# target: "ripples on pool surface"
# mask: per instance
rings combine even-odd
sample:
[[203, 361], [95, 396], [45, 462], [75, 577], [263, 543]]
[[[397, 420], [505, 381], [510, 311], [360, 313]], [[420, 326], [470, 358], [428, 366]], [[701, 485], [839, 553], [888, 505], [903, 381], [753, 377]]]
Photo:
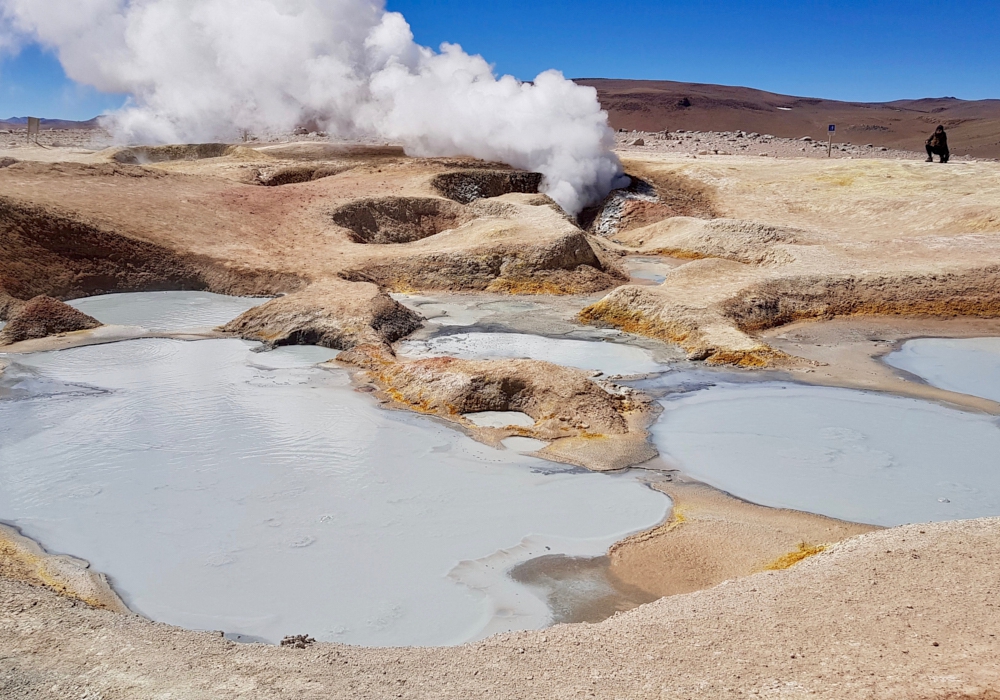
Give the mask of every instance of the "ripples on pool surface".
[[[287, 634], [308, 633], [325, 640], [377, 645], [458, 643], [489, 631], [541, 626], [537, 601], [522, 587], [500, 603], [447, 577], [459, 562], [483, 559], [528, 539], [543, 553], [598, 554], [626, 534], [655, 525], [665, 516], [669, 501], [630, 477], [563, 471], [556, 465], [482, 445], [426, 418], [378, 409], [370, 397], [352, 390], [346, 371], [315, 369], [311, 365], [336, 354], [322, 349], [290, 348], [267, 354], [240, 340], [176, 341], [147, 339], [20, 357], [5, 382], [29, 382], [51, 389], [0, 402], [0, 518], [13, 522], [53, 551], [81, 556], [108, 575], [133, 609], [154, 619], [193, 628], [223, 630], [275, 641]], [[504, 571], [478, 572], [496, 578]], [[75, 389], [60, 393], [60, 382]]]
[[1000, 402], [1000, 338], [945, 339], [941, 338], [926, 338], [907, 341], [900, 349], [884, 358], [888, 364], [917, 376], [933, 386], [943, 389], [989, 399]]

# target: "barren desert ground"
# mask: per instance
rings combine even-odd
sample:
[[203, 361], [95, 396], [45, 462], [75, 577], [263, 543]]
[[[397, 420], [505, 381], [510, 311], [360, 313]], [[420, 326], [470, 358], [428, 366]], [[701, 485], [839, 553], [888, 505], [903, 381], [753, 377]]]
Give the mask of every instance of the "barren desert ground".
[[[464, 158], [412, 159], [398, 147], [305, 140], [284, 143], [88, 149], [85, 140], [66, 146], [0, 148], [0, 355], [0, 376], [35, 356], [141, 338], [242, 339], [273, 348], [306, 344], [341, 351], [327, 366], [350, 374], [351, 387], [373, 406], [459, 432], [492, 450], [513, 438], [535, 440], [533, 454], [549, 463], [602, 473], [633, 469], [673, 503], [663, 523], [618, 541], [593, 566], [619, 597], [591, 608], [599, 620], [510, 632], [456, 646], [390, 648], [303, 641], [300, 645], [239, 644], [217, 632], [189, 630], [138, 616], [105, 575], [67, 552], [54, 556], [10, 527], [0, 532], [0, 694], [5, 698], [788, 698], [983, 699], [1000, 698], [1000, 518], [884, 523], [763, 503], [708, 485], [672, 458], [671, 440], [658, 433], [672, 396], [694, 396], [710, 386], [828, 389], [941, 410], [994, 429], [1000, 406], [989, 394], [948, 389], [889, 366], [883, 358], [916, 338], [979, 338], [1000, 336], [1000, 163], [978, 158], [931, 164], [909, 151], [817, 158], [789, 139], [714, 133], [711, 150], [692, 143], [690, 134], [620, 135], [618, 151], [633, 184], [573, 218], [538, 191], [540, 175]], [[540, 358], [459, 356], [433, 352], [444, 316], [485, 310], [470, 330], [608, 342], [649, 353], [666, 372], [604, 373]], [[220, 326], [193, 334], [106, 324], [64, 302], [110, 293], [181, 290], [269, 298]], [[522, 424], [481, 425], [468, 417], [482, 412], [524, 413]], [[426, 342], [432, 350], [415, 357], [407, 343]], [[532, 577], [556, 576], [542, 561]]]

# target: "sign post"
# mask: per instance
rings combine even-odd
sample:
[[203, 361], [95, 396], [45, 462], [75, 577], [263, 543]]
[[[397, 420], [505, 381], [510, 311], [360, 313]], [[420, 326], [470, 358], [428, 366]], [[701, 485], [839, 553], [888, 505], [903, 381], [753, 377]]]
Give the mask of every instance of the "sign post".
[[29, 144], [33, 135], [35, 138], [35, 142], [37, 143], [40, 126], [40, 119], [35, 117], [27, 117], [27, 134]]
[[836, 127], [834, 124], [830, 124], [828, 128], [828, 158], [832, 156], [832, 138], [836, 131]]

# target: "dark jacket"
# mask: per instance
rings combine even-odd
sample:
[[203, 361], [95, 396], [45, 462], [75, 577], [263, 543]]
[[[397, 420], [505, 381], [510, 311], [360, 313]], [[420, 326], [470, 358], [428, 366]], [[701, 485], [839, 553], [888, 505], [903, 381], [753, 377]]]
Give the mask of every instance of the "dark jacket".
[[934, 132], [927, 142], [927, 145], [933, 148], [941, 148], [946, 149], [948, 148], [947, 135], [944, 130]]

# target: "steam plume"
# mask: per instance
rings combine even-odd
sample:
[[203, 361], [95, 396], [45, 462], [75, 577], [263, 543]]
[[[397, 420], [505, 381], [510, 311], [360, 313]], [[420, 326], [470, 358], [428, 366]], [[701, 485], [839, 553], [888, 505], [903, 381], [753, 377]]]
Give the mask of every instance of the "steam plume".
[[508, 76], [497, 78], [483, 57], [467, 55], [457, 44], [443, 44], [438, 52], [417, 44], [403, 15], [385, 10], [384, 0], [0, 0], [0, 36], [20, 35], [55, 50], [69, 78], [104, 91], [129, 93], [129, 103], [105, 119], [118, 140], [128, 142], [181, 142], [231, 140], [244, 130], [259, 133], [285, 132], [312, 120], [339, 137], [374, 136], [403, 144], [409, 154], [424, 156], [470, 155], [545, 174], [543, 190], [572, 214], [628, 182], [612, 150], [613, 136], [593, 89], [576, 85], [555, 71], [544, 72], [530, 85]]

